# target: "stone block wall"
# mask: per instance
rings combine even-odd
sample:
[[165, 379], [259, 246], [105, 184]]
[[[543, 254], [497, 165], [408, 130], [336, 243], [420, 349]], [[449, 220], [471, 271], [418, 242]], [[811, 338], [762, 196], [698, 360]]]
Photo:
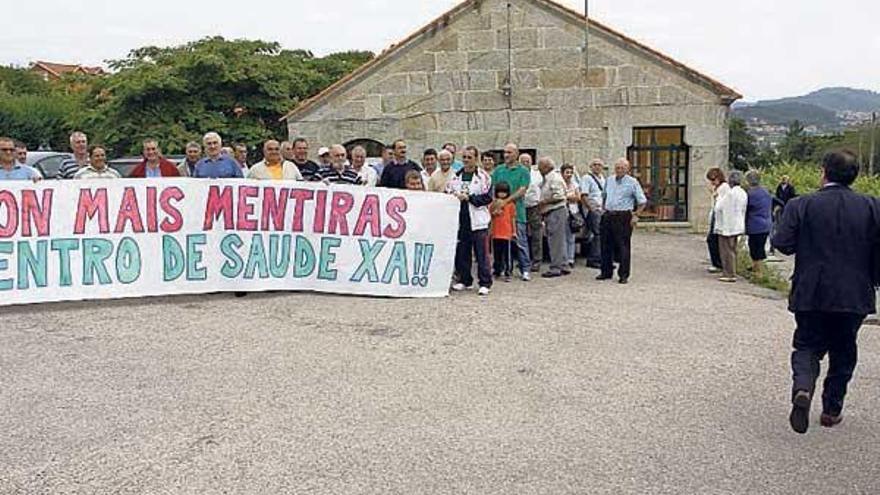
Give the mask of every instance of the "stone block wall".
[[[412, 156], [419, 157], [424, 149], [450, 141], [483, 149], [499, 149], [509, 140], [553, 158], [559, 163], [573, 163], [583, 170], [594, 156], [610, 161], [625, 155], [637, 126], [686, 126], [686, 142], [692, 147], [690, 177], [690, 221], [697, 226], [704, 223], [709, 200], [703, 179], [706, 169], [727, 164], [727, 106], [715, 92], [640, 49], [598, 28], [590, 31], [589, 70], [585, 71], [583, 25], [574, 18], [535, 0], [513, 0], [509, 13], [506, 0], [482, 0], [457, 13], [380, 60], [375, 67], [303, 113], [294, 115], [289, 122], [289, 135], [306, 137], [316, 147], [365, 138], [388, 142], [401, 137], [408, 141]], [[505, 94], [509, 74], [510, 96]]]

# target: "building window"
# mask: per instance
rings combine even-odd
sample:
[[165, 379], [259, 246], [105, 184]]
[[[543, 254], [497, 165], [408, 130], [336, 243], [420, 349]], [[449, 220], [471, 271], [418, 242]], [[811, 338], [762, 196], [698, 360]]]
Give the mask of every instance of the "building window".
[[633, 145], [628, 148], [628, 156], [633, 168], [632, 173], [640, 182], [648, 199], [648, 205], [645, 211], [646, 219], [656, 221], [688, 221], [688, 205], [689, 147], [685, 142], [685, 127], [651, 127], [649, 128], [634, 128]]

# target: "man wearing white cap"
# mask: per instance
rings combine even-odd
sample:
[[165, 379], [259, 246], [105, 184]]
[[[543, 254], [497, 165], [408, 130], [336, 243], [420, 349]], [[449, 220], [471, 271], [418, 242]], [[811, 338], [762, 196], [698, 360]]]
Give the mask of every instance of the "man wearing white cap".
[[319, 166], [322, 168], [326, 168], [330, 166], [332, 162], [331, 160], [330, 151], [329, 147], [320, 147], [318, 151], [319, 161]]

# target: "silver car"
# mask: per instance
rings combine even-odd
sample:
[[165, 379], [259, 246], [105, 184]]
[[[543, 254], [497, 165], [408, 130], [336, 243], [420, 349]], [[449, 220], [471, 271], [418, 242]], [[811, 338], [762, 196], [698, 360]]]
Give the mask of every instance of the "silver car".
[[63, 161], [74, 157], [72, 153], [51, 151], [29, 151], [26, 160], [26, 165], [36, 168], [42, 174], [44, 178], [53, 179], [56, 175], [60, 166]]

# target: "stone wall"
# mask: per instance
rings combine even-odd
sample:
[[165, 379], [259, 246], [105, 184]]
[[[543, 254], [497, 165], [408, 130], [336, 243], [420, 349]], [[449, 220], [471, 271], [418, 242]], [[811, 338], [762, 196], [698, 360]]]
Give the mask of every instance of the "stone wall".
[[[508, 17], [507, 1], [483, 0], [455, 13], [381, 60], [377, 67], [356, 78], [312, 108], [292, 116], [289, 125], [290, 135], [308, 137], [314, 148], [364, 137], [388, 143], [401, 136], [408, 141], [412, 156], [448, 141], [496, 150], [510, 141], [583, 169], [594, 156], [610, 161], [625, 155], [636, 126], [686, 126], [686, 142], [692, 147], [690, 182], [690, 222], [703, 225], [709, 199], [703, 188], [706, 169], [727, 164], [727, 106], [715, 91], [667, 63], [598, 27], [591, 31], [589, 55], [590, 70], [584, 75], [583, 26], [575, 17], [540, 1], [514, 0]], [[502, 91], [508, 76], [509, 60], [512, 64], [510, 98]], [[512, 50], [508, 51], [508, 25]]]

